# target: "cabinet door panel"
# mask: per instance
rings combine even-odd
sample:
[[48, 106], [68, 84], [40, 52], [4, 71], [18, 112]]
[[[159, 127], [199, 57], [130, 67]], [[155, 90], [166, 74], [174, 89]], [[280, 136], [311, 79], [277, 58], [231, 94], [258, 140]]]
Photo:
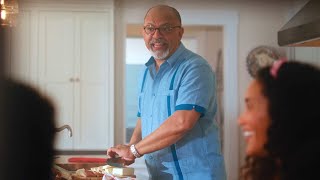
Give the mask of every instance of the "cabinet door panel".
[[[75, 23], [75, 18], [71, 13], [55, 12], [48, 12], [44, 11], [40, 13], [39, 40], [39, 79], [42, 89], [52, 98], [55, 103], [57, 127], [67, 124], [74, 128], [74, 88], [74, 81], [75, 45], [74, 41]], [[69, 150], [73, 148], [73, 137], [70, 138], [67, 130], [57, 133], [56, 144], [55, 148], [61, 150]]]
[[80, 55], [81, 79], [85, 81], [94, 82], [98, 83], [99, 81], [104, 83], [108, 72], [108, 62], [110, 62], [110, 59], [108, 59], [109, 51], [111, 45], [107, 43], [111, 40], [109, 40], [109, 35], [108, 22], [106, 18], [107, 17], [105, 13], [87, 13], [80, 16], [81, 45], [80, 50]]
[[308, 62], [312, 62], [313, 60], [313, 49], [311, 48], [299, 47], [297, 48], [296, 46], [295, 51], [295, 58], [298, 60], [304, 60]]
[[318, 47], [295, 47], [295, 58], [296, 60], [306, 62], [315, 65], [319, 67], [320, 65], [319, 61], [320, 55], [320, 48]]
[[[71, 83], [47, 83], [45, 86], [45, 91], [48, 96], [50, 96], [53, 101], [55, 108], [56, 126], [59, 127], [66, 124], [70, 125], [70, 127], [74, 130], [74, 117], [73, 102], [74, 96], [73, 89], [73, 84]], [[56, 133], [55, 146], [56, 149], [63, 150], [71, 150], [73, 149], [74, 139], [74, 132], [73, 133], [73, 137], [68, 136], [70, 135], [67, 129], [64, 130]]]
[[42, 67], [44, 74], [43, 74], [47, 81], [61, 82], [63, 81], [65, 82], [70, 80], [70, 78], [74, 78], [75, 49], [75, 19], [71, 13], [53, 12], [41, 12], [40, 15], [40, 47], [42, 51], [39, 52], [40, 56], [39, 61], [43, 61], [44, 63]]
[[88, 13], [79, 15], [80, 21], [80, 40], [81, 44], [80, 49], [80, 66], [79, 71], [80, 79], [79, 83], [80, 91], [80, 97], [79, 114], [80, 112], [79, 122], [77, 126], [79, 129], [79, 136], [82, 136], [77, 141], [75, 149], [105, 150], [109, 142], [108, 141], [110, 138], [107, 134], [110, 124], [108, 116], [109, 104], [107, 84], [107, 80], [109, 72], [108, 64], [110, 60], [108, 59], [109, 53], [108, 40], [109, 42], [108, 22], [106, 18], [107, 17], [105, 13]]
[[58, 133], [56, 148], [60, 150], [102, 150], [111, 145], [110, 128], [113, 125], [109, 110], [110, 94], [108, 81], [110, 78], [112, 61], [110, 54], [114, 45], [110, 44], [111, 38], [111, 25], [109, 20], [111, 16], [107, 13], [101, 12], [65, 12], [41, 11], [39, 21], [39, 79], [41, 86], [56, 102], [58, 127], [64, 124], [69, 124], [73, 129], [73, 137], [69, 139], [67, 132]]
[[78, 139], [77, 137], [76, 149], [106, 150], [107, 146], [108, 140], [110, 138], [107, 134], [109, 128], [108, 117], [109, 112], [107, 107], [109, 106], [108, 101], [106, 94], [106, 89], [104, 85], [100, 84], [85, 84], [81, 86], [81, 96], [80, 111], [81, 109], [79, 121], [77, 126], [80, 131]]

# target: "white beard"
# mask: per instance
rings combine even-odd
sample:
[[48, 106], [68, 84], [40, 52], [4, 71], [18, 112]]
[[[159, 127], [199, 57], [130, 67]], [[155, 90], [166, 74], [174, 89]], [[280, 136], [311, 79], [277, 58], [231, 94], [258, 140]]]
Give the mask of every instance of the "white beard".
[[164, 51], [152, 51], [151, 49], [149, 50], [151, 54], [154, 58], [154, 59], [165, 60], [169, 54], [169, 48]]

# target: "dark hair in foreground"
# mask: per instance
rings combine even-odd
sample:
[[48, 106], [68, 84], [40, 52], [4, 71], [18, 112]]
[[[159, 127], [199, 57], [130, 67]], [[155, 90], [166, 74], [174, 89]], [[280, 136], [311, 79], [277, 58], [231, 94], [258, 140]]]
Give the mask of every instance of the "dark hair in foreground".
[[3, 78], [0, 82], [0, 136], [0, 179], [22, 180], [43, 179], [51, 179], [51, 167], [52, 167], [54, 151], [53, 152], [54, 130], [54, 111], [53, 106], [48, 99], [42, 96], [34, 89], [26, 85]]
[[246, 163], [241, 169], [240, 179], [261, 180], [279, 179], [284, 180], [292, 180], [313, 179], [317, 174], [319, 168], [318, 164], [320, 161], [320, 146], [319, 133], [320, 129], [318, 125], [320, 120], [320, 70], [313, 66], [303, 63], [290, 61], [283, 64], [280, 68], [275, 79], [270, 73], [270, 66], [260, 70], [256, 78], [263, 85], [263, 93], [269, 102], [269, 112], [271, 119], [271, 123], [267, 133], [267, 142], [264, 146], [268, 153], [267, 157], [246, 157]]

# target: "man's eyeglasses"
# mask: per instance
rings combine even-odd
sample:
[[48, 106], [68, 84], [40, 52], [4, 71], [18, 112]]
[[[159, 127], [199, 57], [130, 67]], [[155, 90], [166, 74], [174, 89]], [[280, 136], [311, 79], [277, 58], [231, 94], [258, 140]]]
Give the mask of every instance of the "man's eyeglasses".
[[156, 28], [152, 26], [144, 26], [144, 32], [145, 30], [146, 34], [151, 35], [155, 33], [157, 29], [158, 30], [160, 30], [158, 31], [162, 34], [167, 34], [173, 31], [174, 28], [181, 28], [181, 26], [162, 26], [158, 28]]

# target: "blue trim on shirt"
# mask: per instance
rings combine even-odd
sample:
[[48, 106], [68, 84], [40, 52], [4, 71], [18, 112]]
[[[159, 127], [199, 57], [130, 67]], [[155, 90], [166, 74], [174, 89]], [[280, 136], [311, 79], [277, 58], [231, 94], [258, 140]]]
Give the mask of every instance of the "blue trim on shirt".
[[[141, 88], [140, 92], [142, 93], [144, 88], [145, 81], [148, 69], [147, 67], [144, 73], [142, 84], [141, 83]], [[138, 101], [139, 109], [141, 109], [141, 99], [139, 96], [139, 103]], [[141, 112], [138, 111], [137, 116], [137, 117], [141, 117]]]
[[141, 87], [141, 93], [142, 93], [144, 86], [147, 73], [148, 69], [147, 67], [146, 70], [145, 70], [143, 79]]
[[173, 88], [175, 77], [179, 68], [181, 64], [180, 63], [176, 70], [171, 80], [170, 86], [169, 90], [173, 90]]
[[184, 179], [183, 176], [178, 160], [176, 149], [174, 144], [170, 146], [174, 161], [176, 168], [178, 174], [179, 180], [183, 180]]
[[171, 116], [171, 111], [170, 100], [170, 96], [167, 96], [167, 107], [168, 113], [168, 117]]
[[196, 109], [194, 110], [198, 112], [201, 113], [201, 117], [203, 117], [206, 111], [207, 110], [203, 107], [197, 105], [191, 104], [182, 104], [177, 106], [176, 105], [175, 110], [189, 110]]
[[[181, 167], [180, 167], [177, 155], [175, 146], [174, 144], [170, 146], [171, 148], [171, 153], [173, 157], [174, 163], [178, 174], [179, 180], [183, 180], [183, 176], [182, 174]], [[180, 66], [181, 65], [179, 65], [176, 70], [171, 80], [171, 82], [169, 90], [173, 90], [173, 86], [175, 78], [175, 77]], [[171, 109], [170, 100], [170, 96], [167, 96], [167, 103], [168, 117], [171, 116]]]

